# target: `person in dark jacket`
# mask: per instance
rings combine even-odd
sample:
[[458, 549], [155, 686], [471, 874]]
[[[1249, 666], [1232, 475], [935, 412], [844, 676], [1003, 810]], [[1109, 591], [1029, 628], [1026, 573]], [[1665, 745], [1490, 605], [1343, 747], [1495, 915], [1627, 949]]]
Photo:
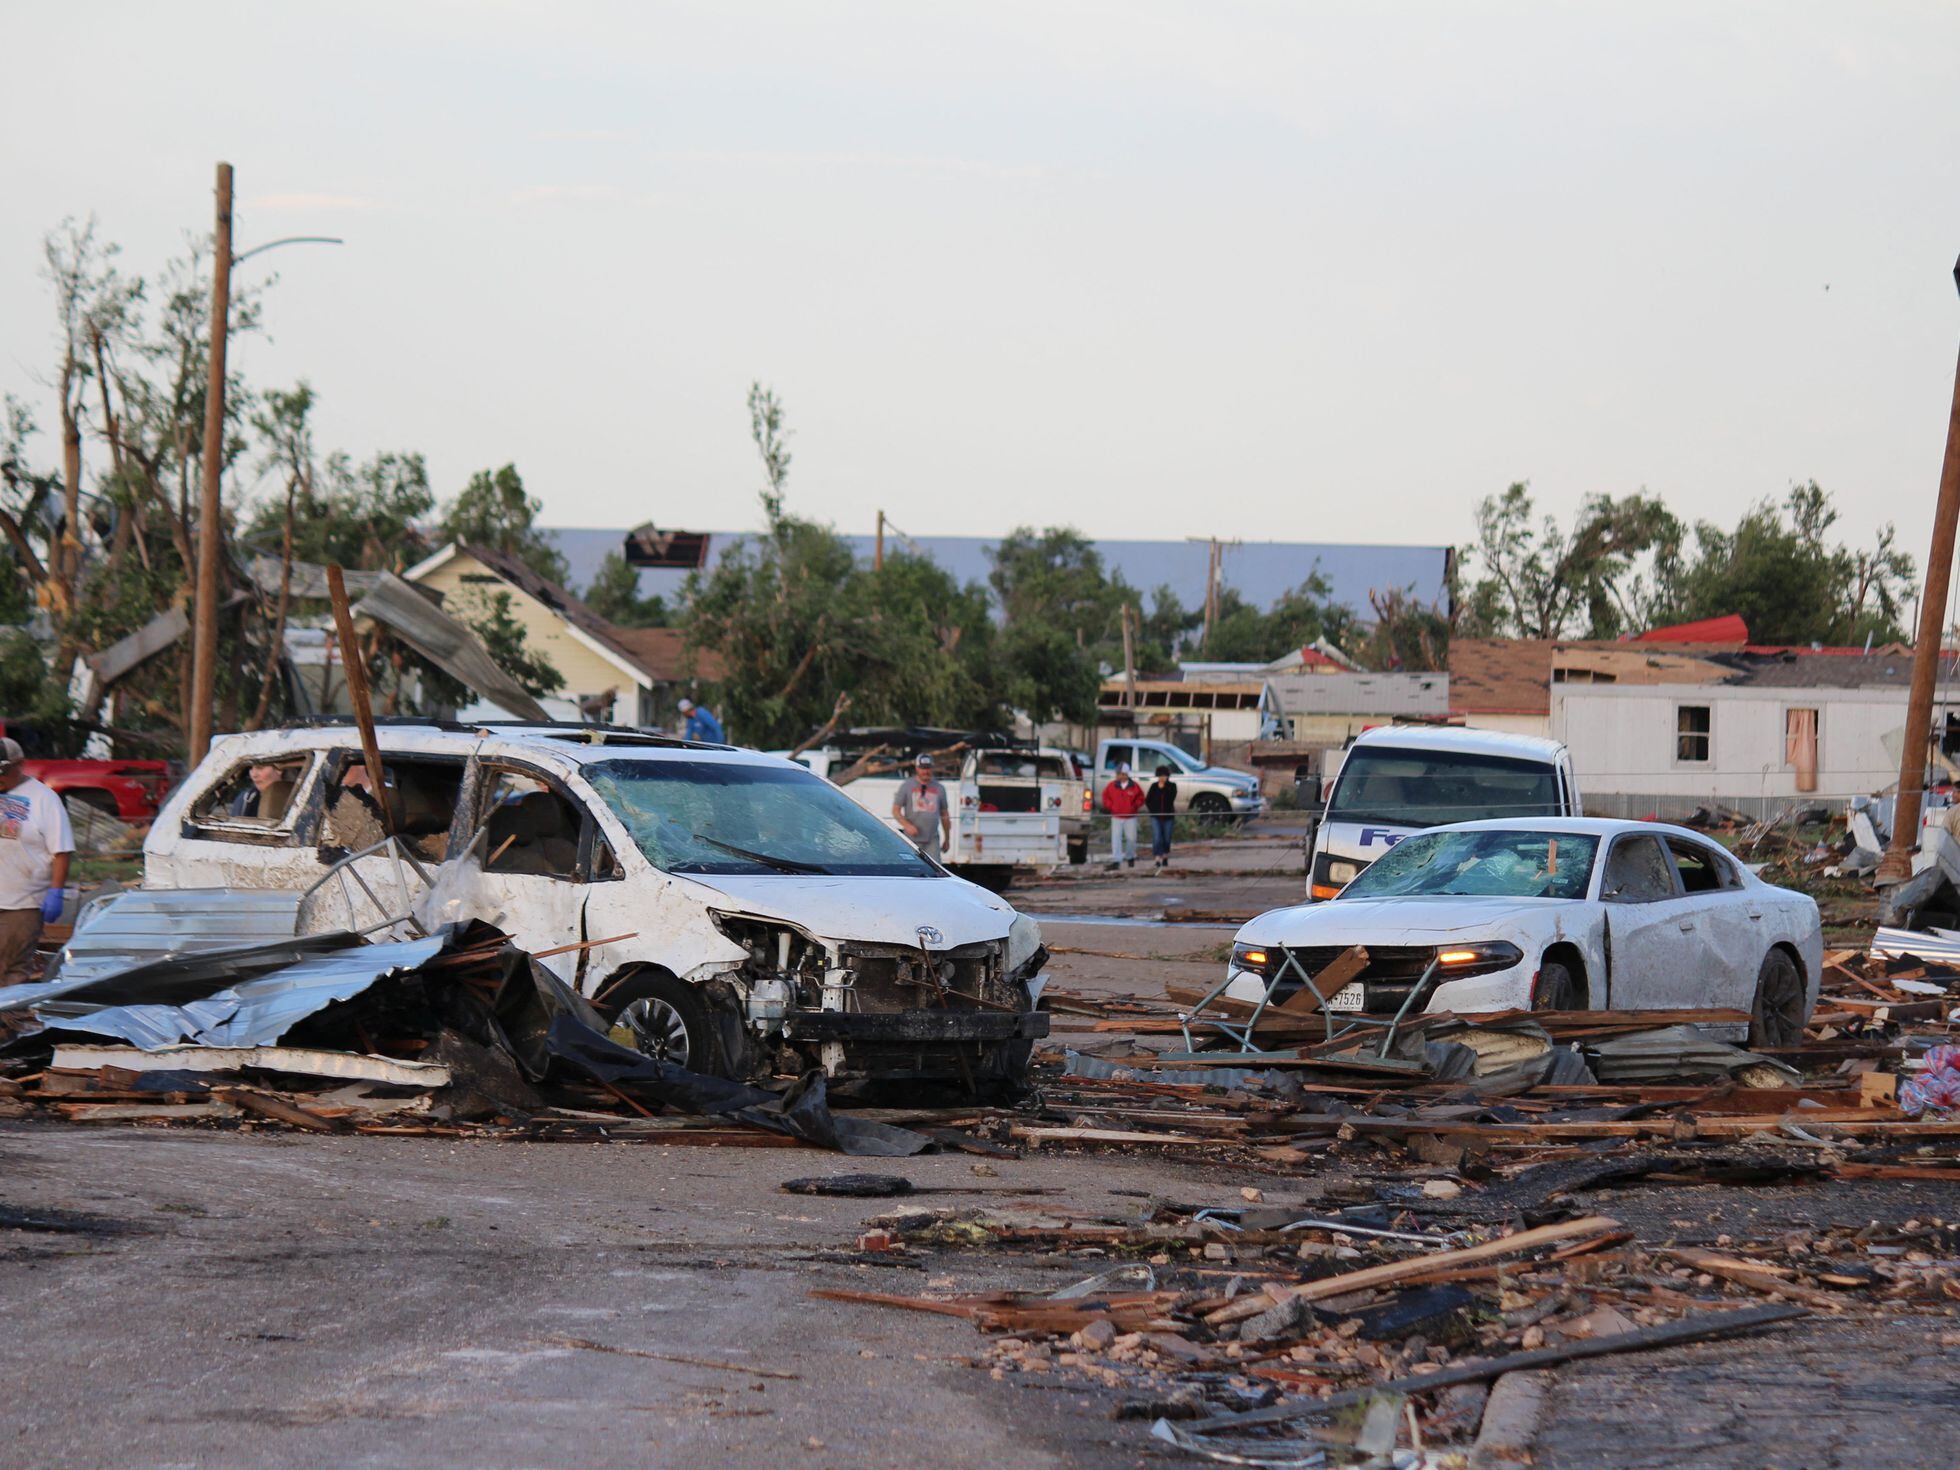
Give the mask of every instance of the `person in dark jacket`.
[[1153, 867], [1160, 870], [1168, 865], [1172, 839], [1177, 788], [1168, 765], [1160, 764], [1155, 768], [1155, 779], [1145, 792], [1145, 809], [1151, 816], [1153, 828], [1152, 837]]

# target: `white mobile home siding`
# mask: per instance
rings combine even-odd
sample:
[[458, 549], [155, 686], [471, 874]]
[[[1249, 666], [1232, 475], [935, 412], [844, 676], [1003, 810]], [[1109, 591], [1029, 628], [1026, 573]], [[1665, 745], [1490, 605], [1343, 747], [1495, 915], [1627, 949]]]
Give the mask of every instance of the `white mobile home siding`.
[[[1907, 691], [1901, 687], [1811, 688], [1711, 685], [1553, 684], [1551, 713], [1552, 735], [1569, 746], [1589, 814], [1682, 816], [1698, 805], [1718, 802], [1751, 815], [1767, 814], [1798, 797], [1834, 803], [1852, 795], [1875, 792], [1897, 779], [1897, 735], [1905, 721]], [[1785, 760], [1785, 717], [1792, 708], [1818, 711], [1818, 779], [1815, 793], [1798, 793], [1794, 766]], [[1677, 751], [1677, 713], [1681, 706], [1706, 706], [1709, 711], [1709, 760], [1683, 761]]]

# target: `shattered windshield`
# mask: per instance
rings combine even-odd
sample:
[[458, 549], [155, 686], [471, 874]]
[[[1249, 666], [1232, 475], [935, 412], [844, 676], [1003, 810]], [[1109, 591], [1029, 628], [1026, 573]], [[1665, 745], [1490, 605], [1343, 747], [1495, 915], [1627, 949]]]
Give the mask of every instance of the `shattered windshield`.
[[1453, 895], [1490, 897], [1578, 899], [1585, 897], [1599, 840], [1588, 835], [1507, 830], [1425, 832], [1403, 839], [1346, 885], [1335, 902], [1358, 898]]
[[1557, 815], [1559, 807], [1555, 769], [1550, 763], [1442, 750], [1361, 745], [1352, 750], [1343, 764], [1329, 805], [1329, 820], [1399, 826], [1430, 827], [1481, 819]]
[[718, 761], [662, 760], [654, 761], [614, 760], [587, 765], [583, 772], [599, 796], [617, 813], [639, 848], [655, 867], [672, 873], [763, 875], [782, 873], [852, 876], [937, 876], [939, 871], [904, 840], [828, 782], [798, 767]]

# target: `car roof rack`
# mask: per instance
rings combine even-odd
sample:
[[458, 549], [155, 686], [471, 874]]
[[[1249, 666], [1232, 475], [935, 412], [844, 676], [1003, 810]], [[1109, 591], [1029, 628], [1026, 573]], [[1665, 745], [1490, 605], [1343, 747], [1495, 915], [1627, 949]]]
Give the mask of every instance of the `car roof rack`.
[[[464, 721], [412, 716], [390, 716], [373, 719], [374, 726], [398, 729], [429, 729], [450, 733], [491, 732], [506, 735], [536, 734], [540, 737], [568, 743], [715, 750], [730, 750], [739, 748], [726, 743], [696, 741], [630, 726], [586, 723], [573, 721], [503, 720]], [[357, 723], [353, 716], [336, 714], [300, 717], [287, 722], [286, 728], [353, 728]]]

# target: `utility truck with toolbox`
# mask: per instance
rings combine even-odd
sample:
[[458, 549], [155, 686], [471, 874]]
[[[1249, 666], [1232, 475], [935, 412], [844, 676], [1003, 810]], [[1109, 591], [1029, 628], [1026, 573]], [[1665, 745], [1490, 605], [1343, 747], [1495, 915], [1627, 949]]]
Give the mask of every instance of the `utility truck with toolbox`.
[[1329, 900], [1376, 860], [1413, 832], [1472, 820], [1584, 816], [1571, 756], [1563, 743], [1533, 736], [1449, 727], [1387, 726], [1364, 731], [1348, 748], [1309, 843], [1308, 900]]
[[1091, 810], [1089, 792], [1067, 751], [1018, 743], [1001, 736], [921, 728], [852, 730], [791, 758], [837, 785], [852, 800], [898, 832], [892, 804], [920, 752], [934, 756], [936, 778], [946, 789], [953, 823], [940, 860], [954, 872], [997, 892], [1009, 886], [1015, 868], [1047, 868], [1086, 861]]

